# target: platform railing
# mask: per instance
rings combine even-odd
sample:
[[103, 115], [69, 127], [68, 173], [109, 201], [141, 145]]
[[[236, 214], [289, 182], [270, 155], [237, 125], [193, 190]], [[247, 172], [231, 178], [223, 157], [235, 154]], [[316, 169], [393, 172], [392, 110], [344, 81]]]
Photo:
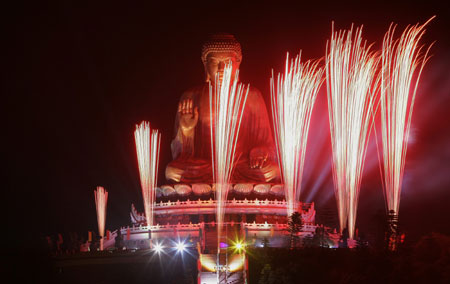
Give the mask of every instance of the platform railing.
[[[162, 201], [155, 203], [155, 209], [174, 206], [204, 206], [215, 206], [218, 201], [211, 198], [208, 200], [203, 200], [199, 199], [197, 200], [193, 200], [179, 201], [181, 200], [164, 202]], [[273, 206], [286, 207], [288, 203], [284, 200], [270, 200], [266, 199], [261, 200], [257, 199], [252, 200], [244, 199], [242, 200], [238, 199], [226, 200], [226, 206], [231, 205], [247, 205], [252, 206], [256, 205], [261, 206], [259, 205]], [[312, 203], [301, 203], [302, 207], [310, 207]]]
[[[147, 232], [150, 230], [153, 232], [163, 231], [170, 230], [197, 230], [206, 226], [214, 227], [218, 224], [215, 222], [202, 222], [195, 224], [190, 223], [188, 224], [180, 224], [182, 223], [174, 224], [168, 224], [162, 225], [158, 224], [153, 226], [141, 226], [123, 227], [120, 229], [122, 234], [126, 233], [129, 228], [131, 233], [136, 233]], [[264, 223], [260, 223], [252, 222], [254, 223], [236, 222], [226, 222], [222, 225], [227, 226], [241, 225], [243, 228], [252, 229], [263, 229], [271, 230], [269, 229], [282, 230], [287, 230], [288, 225], [283, 223], [278, 223], [270, 224], [266, 222]], [[314, 225], [305, 224], [303, 227], [303, 230], [308, 231], [317, 227]]]
[[[110, 237], [108, 241], [105, 235], [104, 248], [106, 249], [115, 246], [115, 239], [118, 233], [118, 230], [120, 230], [122, 236], [126, 236], [129, 229], [131, 234], [149, 233], [148, 232], [150, 229], [153, 233], [166, 231], [173, 232], [180, 230], [191, 231], [196, 231], [207, 226], [214, 227], [218, 224], [214, 222], [201, 223], [193, 224], [192, 223], [186, 224], [168, 224], [162, 225], [158, 224], [154, 226], [143, 226], [121, 227], [120, 229], [110, 232]], [[264, 223], [260, 223], [252, 222], [254, 223], [236, 222], [225, 222], [224, 225], [227, 226], [231, 226], [240, 225], [243, 229], [263, 231], [265, 230], [276, 231], [288, 231], [288, 225], [283, 223], [278, 223], [270, 224], [266, 222]], [[314, 232], [317, 226], [313, 225], [305, 224], [302, 229], [303, 232]]]

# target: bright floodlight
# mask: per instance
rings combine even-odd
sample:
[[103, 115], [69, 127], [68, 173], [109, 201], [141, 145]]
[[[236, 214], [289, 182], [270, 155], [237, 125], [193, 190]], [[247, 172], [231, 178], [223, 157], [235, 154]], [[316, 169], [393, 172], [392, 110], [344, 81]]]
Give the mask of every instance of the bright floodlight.
[[154, 249], [155, 252], [159, 254], [161, 251], [162, 253], [163, 247], [160, 245], [162, 244], [155, 244]]
[[241, 253], [241, 251], [245, 249], [245, 244], [242, 240], [238, 240], [235, 242], [232, 241], [233, 245], [232, 248], [233, 248], [235, 252]]
[[183, 242], [178, 242], [180, 243], [177, 243], [176, 247], [178, 252], [182, 252], [184, 251], [186, 246], [185, 245]]

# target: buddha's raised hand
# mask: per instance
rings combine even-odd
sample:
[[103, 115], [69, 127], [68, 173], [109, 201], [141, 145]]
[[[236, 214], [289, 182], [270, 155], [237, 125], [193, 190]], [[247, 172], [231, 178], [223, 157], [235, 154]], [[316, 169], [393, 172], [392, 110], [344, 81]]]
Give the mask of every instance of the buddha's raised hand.
[[198, 107], [194, 107], [193, 104], [193, 100], [191, 99], [185, 99], [179, 103], [178, 110], [180, 121], [180, 126], [183, 132], [183, 134], [187, 135], [194, 129], [198, 122]]

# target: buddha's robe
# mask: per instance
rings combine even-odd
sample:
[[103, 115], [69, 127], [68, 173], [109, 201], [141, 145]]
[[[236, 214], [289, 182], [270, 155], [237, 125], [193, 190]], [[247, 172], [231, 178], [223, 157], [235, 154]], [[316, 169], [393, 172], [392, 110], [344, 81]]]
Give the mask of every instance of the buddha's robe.
[[[276, 157], [276, 152], [266, 107], [264, 100], [259, 91], [255, 88], [250, 87], [242, 118], [235, 154], [235, 167], [232, 176], [232, 182], [266, 182], [279, 180], [279, 170]], [[181, 97], [180, 102], [186, 99], [192, 99], [194, 107], [198, 107], [199, 114], [193, 137], [185, 137], [180, 128], [179, 119], [180, 113], [177, 113], [175, 124], [175, 137], [171, 144], [172, 153], [174, 160], [170, 162], [166, 169], [166, 178], [175, 182], [192, 183], [204, 182], [208, 183], [212, 182], [210, 113], [209, 96], [209, 86], [207, 82], [206, 84], [193, 88], [185, 92]], [[269, 155], [262, 168], [256, 169], [250, 168], [249, 159], [250, 150], [258, 148]], [[181, 176], [178, 181], [171, 173], [176, 172]]]

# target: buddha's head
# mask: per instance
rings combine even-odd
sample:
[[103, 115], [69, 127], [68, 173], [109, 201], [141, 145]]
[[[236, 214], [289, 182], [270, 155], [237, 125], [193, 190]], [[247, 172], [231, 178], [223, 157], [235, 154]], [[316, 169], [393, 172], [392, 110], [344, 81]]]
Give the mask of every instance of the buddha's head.
[[234, 35], [221, 33], [212, 35], [203, 45], [202, 50], [202, 55], [201, 57], [205, 68], [206, 82], [210, 81], [215, 84], [216, 73], [221, 81], [223, 77], [223, 71], [226, 64], [231, 62], [233, 69], [232, 78], [234, 78], [237, 68], [238, 70], [242, 59], [242, 55], [240, 43], [235, 39]]

